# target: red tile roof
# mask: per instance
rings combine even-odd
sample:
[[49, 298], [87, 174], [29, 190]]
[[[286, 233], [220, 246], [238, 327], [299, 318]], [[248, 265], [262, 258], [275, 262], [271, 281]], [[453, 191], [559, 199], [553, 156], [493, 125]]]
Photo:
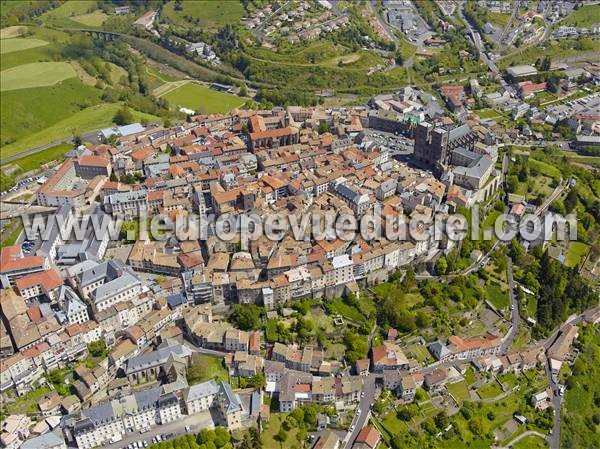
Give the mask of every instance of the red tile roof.
[[360, 432], [356, 438], [355, 443], [363, 443], [374, 449], [380, 441], [381, 436], [377, 429], [371, 426], [365, 426]]

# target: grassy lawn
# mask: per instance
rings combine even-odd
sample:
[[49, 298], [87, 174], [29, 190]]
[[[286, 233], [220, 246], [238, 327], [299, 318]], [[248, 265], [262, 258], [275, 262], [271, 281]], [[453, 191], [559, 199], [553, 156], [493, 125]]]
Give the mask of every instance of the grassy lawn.
[[467, 384], [467, 385], [471, 385], [477, 381], [477, 378], [474, 369], [470, 366], [466, 371], [464, 377]]
[[589, 245], [582, 242], [571, 241], [569, 245], [568, 251], [566, 256], [565, 265], [569, 267], [573, 267], [578, 265], [580, 261], [585, 255], [589, 249]]
[[[2, 148], [2, 156], [8, 156], [50, 142], [65, 138], [75, 134], [79, 134], [103, 128], [112, 125], [112, 120], [115, 114], [120, 108], [122, 104], [116, 103], [98, 105], [87, 108], [64, 119], [41, 131], [30, 134], [16, 142]], [[136, 111], [132, 111], [135, 121], [139, 121], [145, 118], [151, 122], [159, 120], [158, 117]]]
[[19, 236], [23, 228], [23, 224], [21, 218], [13, 218], [7, 225], [2, 228], [0, 245], [0, 249], [6, 246], [10, 246], [14, 244]]
[[561, 173], [559, 169], [545, 162], [540, 161], [533, 158], [529, 158], [528, 162], [528, 166], [532, 169], [537, 169], [538, 173], [542, 173], [558, 181], [561, 177]]
[[510, 446], [514, 449], [545, 449], [549, 447], [545, 440], [535, 435], [530, 435], [518, 441], [515, 445]]
[[408, 428], [405, 422], [404, 422], [398, 418], [395, 411], [393, 411], [383, 416], [382, 423], [385, 429], [392, 435], [396, 435], [400, 433], [407, 432]]
[[476, 390], [479, 396], [483, 399], [487, 399], [494, 398], [501, 394], [502, 390], [496, 381], [495, 381], [485, 384]]
[[38, 168], [42, 165], [55, 160], [63, 160], [65, 153], [73, 149], [73, 145], [69, 144], [61, 144], [49, 148], [43, 151], [20, 158], [10, 163], [18, 165], [24, 173]]
[[71, 18], [73, 20], [82, 24], [93, 28], [102, 26], [101, 25], [105, 22], [108, 17], [104, 12], [98, 10], [90, 13], [78, 15]]
[[[1, 140], [3, 145], [12, 143], [49, 127], [80, 112], [87, 107], [95, 105], [101, 101], [102, 91], [93, 87], [85, 85], [78, 79], [71, 78], [53, 86], [2, 92], [2, 107], [0, 111], [0, 130]], [[9, 148], [2, 148], [2, 157], [12, 154]], [[41, 143], [48, 142], [43, 139]]]
[[[226, 1], [222, 2], [214, 1], [201, 1], [198, 0], [190, 2], [182, 2], [183, 7], [181, 11], [174, 10], [175, 1], [171, 1], [162, 9], [162, 16], [177, 25], [193, 24], [201, 29], [206, 29], [214, 31], [228, 23], [237, 23], [245, 14], [242, 4], [237, 1]], [[190, 20], [198, 19], [200, 23], [191, 22]]]
[[568, 25], [587, 28], [598, 22], [600, 19], [600, 5], [589, 5], [583, 6], [573, 11], [573, 12], [570, 16], [563, 20], [560, 24], [568, 26]]
[[474, 111], [474, 113], [478, 115], [481, 119], [493, 119], [502, 117], [502, 115], [498, 112], [493, 109], [483, 109]]
[[404, 61], [405, 61], [411, 57], [414, 53], [416, 49], [416, 47], [406, 39], [404, 38], [403, 38], [399, 40], [398, 47], [401, 55]]
[[365, 316], [356, 308], [343, 302], [342, 298], [336, 298], [328, 302], [333, 312], [338, 314], [351, 320], [359, 323], [365, 320]]
[[12, 52], [26, 50], [32, 48], [48, 45], [48, 42], [40, 39], [26, 38], [14, 38], [10, 39], [2, 39], [0, 42], [0, 54], [4, 54]]
[[194, 83], [188, 83], [184, 85], [166, 93], [162, 97], [166, 99], [172, 104], [194, 110], [201, 113], [224, 113], [242, 105], [245, 99], [230, 94], [219, 92], [204, 86]]
[[509, 306], [509, 302], [508, 293], [503, 291], [499, 286], [495, 285], [487, 285], [485, 288], [489, 300], [497, 309], [501, 310], [506, 308]]
[[458, 382], [451, 384], [446, 384], [446, 388], [450, 394], [451, 393], [456, 400], [460, 402], [470, 399], [470, 395], [468, 389], [467, 382], [463, 380], [463, 381]]
[[498, 375], [498, 379], [506, 386], [504, 387], [512, 388], [516, 386], [518, 382], [518, 380], [515, 374], [510, 372], [504, 374]]
[[221, 358], [213, 357], [206, 355], [195, 353], [192, 357], [191, 365], [188, 370], [187, 375], [188, 384], [195, 384], [207, 381], [208, 380], [217, 378], [224, 381], [228, 381], [229, 377], [228, 373], [223, 364], [223, 360]]
[[413, 354], [417, 361], [424, 363], [428, 361], [432, 361], [432, 357], [428, 351], [423, 345], [418, 344], [414, 344], [407, 347], [407, 352]]
[[41, 62], [26, 64], [5, 70], [0, 73], [0, 91], [6, 91], [31, 88], [54, 85], [66, 79], [75, 77], [76, 73], [73, 67], [69, 62]]
[[490, 23], [495, 26], [501, 29], [505, 28], [509, 21], [511, 16], [510, 14], [501, 13], [499, 12], [495, 12], [487, 11], [487, 17]]
[[12, 403], [7, 403], [6, 408], [9, 414], [35, 414], [38, 410], [38, 403], [43, 396], [51, 391], [49, 387], [44, 386], [31, 391], [25, 395], [18, 398]]
[[372, 289], [379, 298], [385, 298], [389, 292], [395, 288], [394, 284], [390, 282], [385, 282], [372, 287]]
[[295, 442], [298, 431], [298, 427], [296, 427], [286, 431], [287, 435], [287, 443], [282, 443], [276, 440], [275, 437], [281, 428], [281, 426], [288, 414], [280, 413], [271, 413], [269, 423], [264, 424], [263, 430], [261, 434], [261, 438], [263, 443], [263, 449], [280, 449], [289, 447], [290, 442]]

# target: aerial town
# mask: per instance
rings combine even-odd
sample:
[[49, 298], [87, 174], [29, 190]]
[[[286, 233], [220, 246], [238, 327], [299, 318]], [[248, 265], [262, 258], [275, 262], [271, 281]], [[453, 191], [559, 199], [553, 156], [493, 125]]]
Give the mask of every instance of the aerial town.
[[[2, 12], [2, 101], [19, 122], [23, 108], [38, 108], [25, 97], [28, 90], [63, 114], [61, 95], [77, 95], [87, 126], [65, 118], [53, 125], [21, 123], [18, 133], [2, 113], [2, 161], [0, 285], [0, 446], [9, 449], [171, 449], [293, 449], [516, 448], [599, 448], [600, 198], [600, 5], [594, 2], [458, 1], [307, 2], [181, 2], [79, 2], [67, 0]], [[293, 67], [312, 79], [315, 87], [276, 85], [278, 78], [290, 76]], [[47, 83], [20, 67], [50, 63], [49, 73], [63, 77]], [[349, 78], [363, 73], [373, 85], [359, 87]], [[56, 45], [63, 51], [50, 61], [44, 49]], [[296, 62], [284, 62], [289, 50], [301, 46]], [[318, 84], [328, 66], [334, 83]], [[556, 60], [551, 51], [559, 46], [569, 56]], [[545, 48], [532, 59], [523, 59], [536, 45]], [[440, 60], [459, 57], [460, 69]], [[273, 81], [261, 80], [270, 66]]]

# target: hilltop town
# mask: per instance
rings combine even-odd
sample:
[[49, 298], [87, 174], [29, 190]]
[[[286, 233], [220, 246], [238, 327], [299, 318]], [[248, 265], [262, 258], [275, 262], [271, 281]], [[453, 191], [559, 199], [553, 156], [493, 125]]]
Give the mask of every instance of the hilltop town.
[[[2, 244], [0, 258], [0, 444], [7, 449], [126, 448], [248, 449], [253, 448], [370, 449], [428, 447], [592, 447], [597, 441], [599, 281], [600, 192], [598, 181], [600, 65], [585, 53], [598, 44], [598, 24], [581, 19], [580, 8], [599, 7], [589, 2], [562, 7], [556, 2], [386, 2], [344, 7], [338, 2], [249, 3], [235, 21], [195, 32], [189, 2], [164, 2], [160, 5], [99, 4], [81, 14], [56, 16], [70, 1], [41, 11], [45, 23], [35, 33], [82, 33], [69, 52], [92, 40], [116, 68], [120, 51], [132, 51], [127, 63], [138, 89], [107, 78], [93, 88], [120, 95], [118, 102], [98, 106], [111, 113], [71, 137], [24, 150], [27, 140], [2, 138]], [[316, 84], [302, 95], [303, 85], [270, 88], [260, 67], [280, 58], [283, 66], [272, 77], [286, 77], [283, 49], [293, 46], [311, 50], [305, 73]], [[312, 46], [356, 38], [352, 53], [336, 55], [336, 82], [320, 84], [314, 65], [323, 62]], [[551, 42], [578, 46], [579, 57], [556, 61], [546, 52], [534, 60], [519, 60], [512, 50]], [[369, 85], [352, 91], [340, 87], [365, 70]], [[163, 81], [149, 96], [143, 80], [151, 72]], [[4, 42], [36, 38], [2, 37], [3, 53], [22, 53]], [[72, 27], [103, 14], [105, 26]], [[244, 63], [244, 83], [227, 71]], [[210, 19], [219, 22], [234, 6], [227, 4]], [[198, 79], [205, 71], [224, 71], [207, 83]], [[442, 60], [445, 51], [460, 59], [460, 68]], [[198, 77], [170, 79], [193, 68]], [[3, 87], [3, 96], [27, 89]], [[75, 69], [93, 71], [82, 58]]]

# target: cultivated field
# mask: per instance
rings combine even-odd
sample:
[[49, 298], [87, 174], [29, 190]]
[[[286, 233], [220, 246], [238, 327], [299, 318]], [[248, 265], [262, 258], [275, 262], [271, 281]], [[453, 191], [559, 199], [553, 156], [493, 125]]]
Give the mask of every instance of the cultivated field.
[[26, 32], [28, 27], [24, 26], [9, 26], [11, 27], [2, 28], [0, 31], [0, 39], [5, 39], [14, 38], [20, 36]]
[[48, 42], [43, 40], [38, 39], [24, 38], [2, 38], [0, 41], [0, 54], [4, 54], [13, 52], [18, 51], [26, 50], [32, 48], [48, 45]]
[[188, 83], [160, 95], [172, 104], [194, 110], [201, 113], [224, 113], [242, 105], [245, 100], [237, 96], [216, 91], [204, 86], [194, 83]]
[[37, 63], [32, 63], [19, 66], [0, 72], [0, 91], [6, 91], [55, 85], [59, 82], [76, 76], [76, 72], [70, 63], [66, 62], [39, 62]]

